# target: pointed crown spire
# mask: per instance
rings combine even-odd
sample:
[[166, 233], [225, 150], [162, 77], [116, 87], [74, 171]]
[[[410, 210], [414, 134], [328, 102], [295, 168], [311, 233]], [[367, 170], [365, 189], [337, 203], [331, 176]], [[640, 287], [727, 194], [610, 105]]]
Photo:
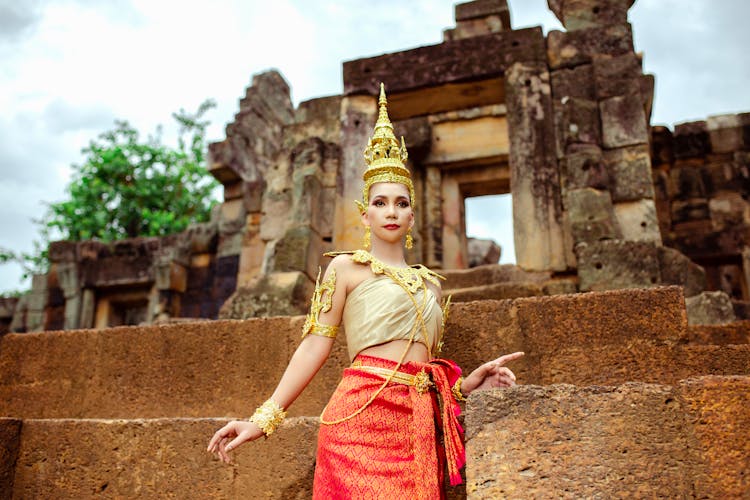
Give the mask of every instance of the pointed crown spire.
[[369, 190], [372, 185], [379, 182], [395, 182], [403, 184], [409, 189], [411, 205], [416, 206], [414, 189], [410, 173], [405, 164], [408, 158], [408, 153], [402, 136], [400, 144], [396, 138], [393, 127], [387, 112], [387, 101], [383, 82], [380, 84], [379, 109], [378, 118], [374, 128], [373, 136], [369, 139], [368, 144], [364, 152], [364, 156], [367, 167], [363, 176], [365, 183], [363, 194], [363, 202], [357, 202], [361, 212], [364, 212], [369, 202]]

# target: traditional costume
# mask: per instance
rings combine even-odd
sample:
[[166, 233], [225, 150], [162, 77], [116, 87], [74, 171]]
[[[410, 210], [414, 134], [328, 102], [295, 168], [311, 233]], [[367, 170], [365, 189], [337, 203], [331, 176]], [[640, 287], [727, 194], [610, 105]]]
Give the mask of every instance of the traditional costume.
[[[426, 281], [439, 285], [440, 276], [423, 266], [397, 267], [386, 265], [364, 250], [328, 254], [349, 253], [353, 262], [369, 266], [375, 276], [363, 281], [347, 295], [342, 318], [352, 365], [344, 370], [341, 382], [321, 415], [313, 495], [314, 499], [379, 498], [435, 499], [444, 497], [443, 482], [446, 465], [451, 485], [461, 483], [460, 469], [465, 463], [463, 431], [458, 421], [461, 377], [460, 368], [452, 361], [436, 358], [441, 349], [447, 304], [442, 308]], [[367, 207], [370, 187], [377, 182], [398, 182], [409, 188], [411, 204], [415, 206], [415, 195], [410, 173], [404, 164], [408, 156], [403, 139], [397, 141], [387, 113], [387, 100], [381, 83], [379, 118], [365, 152], [367, 167], [364, 178], [363, 202], [356, 202], [363, 213]], [[334, 269], [322, 284], [317, 280], [310, 311], [303, 328], [303, 337], [309, 334], [335, 337], [339, 326], [320, 324], [319, 314], [331, 310], [336, 277]], [[284, 417], [284, 411], [270, 399], [251, 418], [269, 435]], [[362, 350], [394, 340], [408, 340], [407, 345], [399, 362], [360, 354]], [[412, 342], [421, 342], [427, 349], [430, 362], [403, 362]], [[409, 232], [406, 243], [410, 248], [412, 238]]]

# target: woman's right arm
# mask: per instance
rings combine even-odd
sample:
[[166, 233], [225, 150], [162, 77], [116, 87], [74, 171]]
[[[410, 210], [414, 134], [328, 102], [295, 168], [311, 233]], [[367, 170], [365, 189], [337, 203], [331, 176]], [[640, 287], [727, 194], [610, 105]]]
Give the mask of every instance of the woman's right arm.
[[[269, 401], [285, 411], [296, 399], [315, 376], [330, 354], [335, 339], [327, 336], [316, 335], [313, 327], [312, 333], [305, 336], [294, 353], [281, 379]], [[256, 439], [265, 434], [255, 422], [237, 420], [229, 423], [215, 433], [208, 444], [207, 451], [214, 453], [223, 461], [227, 463], [231, 461], [228, 452], [242, 444]], [[338, 325], [341, 321], [346, 294], [348, 274], [346, 270], [347, 265], [342, 265], [341, 259], [337, 257], [329, 264], [322, 283], [329, 282], [333, 272], [335, 283], [332, 294], [322, 293], [323, 303], [329, 294], [331, 299], [331, 307], [327, 311], [324, 307], [314, 319], [320, 325]]]

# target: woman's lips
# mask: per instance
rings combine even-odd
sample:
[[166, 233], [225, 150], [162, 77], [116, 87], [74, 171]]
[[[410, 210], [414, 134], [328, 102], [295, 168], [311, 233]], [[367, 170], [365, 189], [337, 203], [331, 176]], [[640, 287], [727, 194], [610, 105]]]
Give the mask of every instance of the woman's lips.
[[399, 225], [395, 224], [390, 224], [383, 226], [386, 229], [392, 230], [397, 229], [400, 227]]

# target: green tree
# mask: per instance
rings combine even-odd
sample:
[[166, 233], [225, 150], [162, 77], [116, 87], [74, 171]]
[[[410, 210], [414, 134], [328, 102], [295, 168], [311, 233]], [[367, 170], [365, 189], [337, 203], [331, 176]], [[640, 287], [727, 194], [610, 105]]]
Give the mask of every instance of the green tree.
[[201, 104], [196, 112], [191, 114], [182, 110], [172, 115], [179, 125], [178, 148], [163, 145], [160, 128], [155, 135], [141, 141], [137, 131], [127, 121], [116, 121], [114, 129], [103, 133], [81, 152], [87, 157], [81, 165], [74, 165], [72, 177], [67, 189], [69, 200], [48, 204], [48, 211], [41, 221], [43, 237], [51, 231], [60, 233], [64, 239], [76, 241], [90, 239], [109, 241], [139, 236], [161, 236], [182, 231], [191, 223], [209, 220], [212, 206], [217, 202], [210, 196], [218, 184], [208, 173], [205, 162], [206, 141], [205, 132], [209, 122], [202, 119], [204, 114], [216, 104], [209, 100]]

